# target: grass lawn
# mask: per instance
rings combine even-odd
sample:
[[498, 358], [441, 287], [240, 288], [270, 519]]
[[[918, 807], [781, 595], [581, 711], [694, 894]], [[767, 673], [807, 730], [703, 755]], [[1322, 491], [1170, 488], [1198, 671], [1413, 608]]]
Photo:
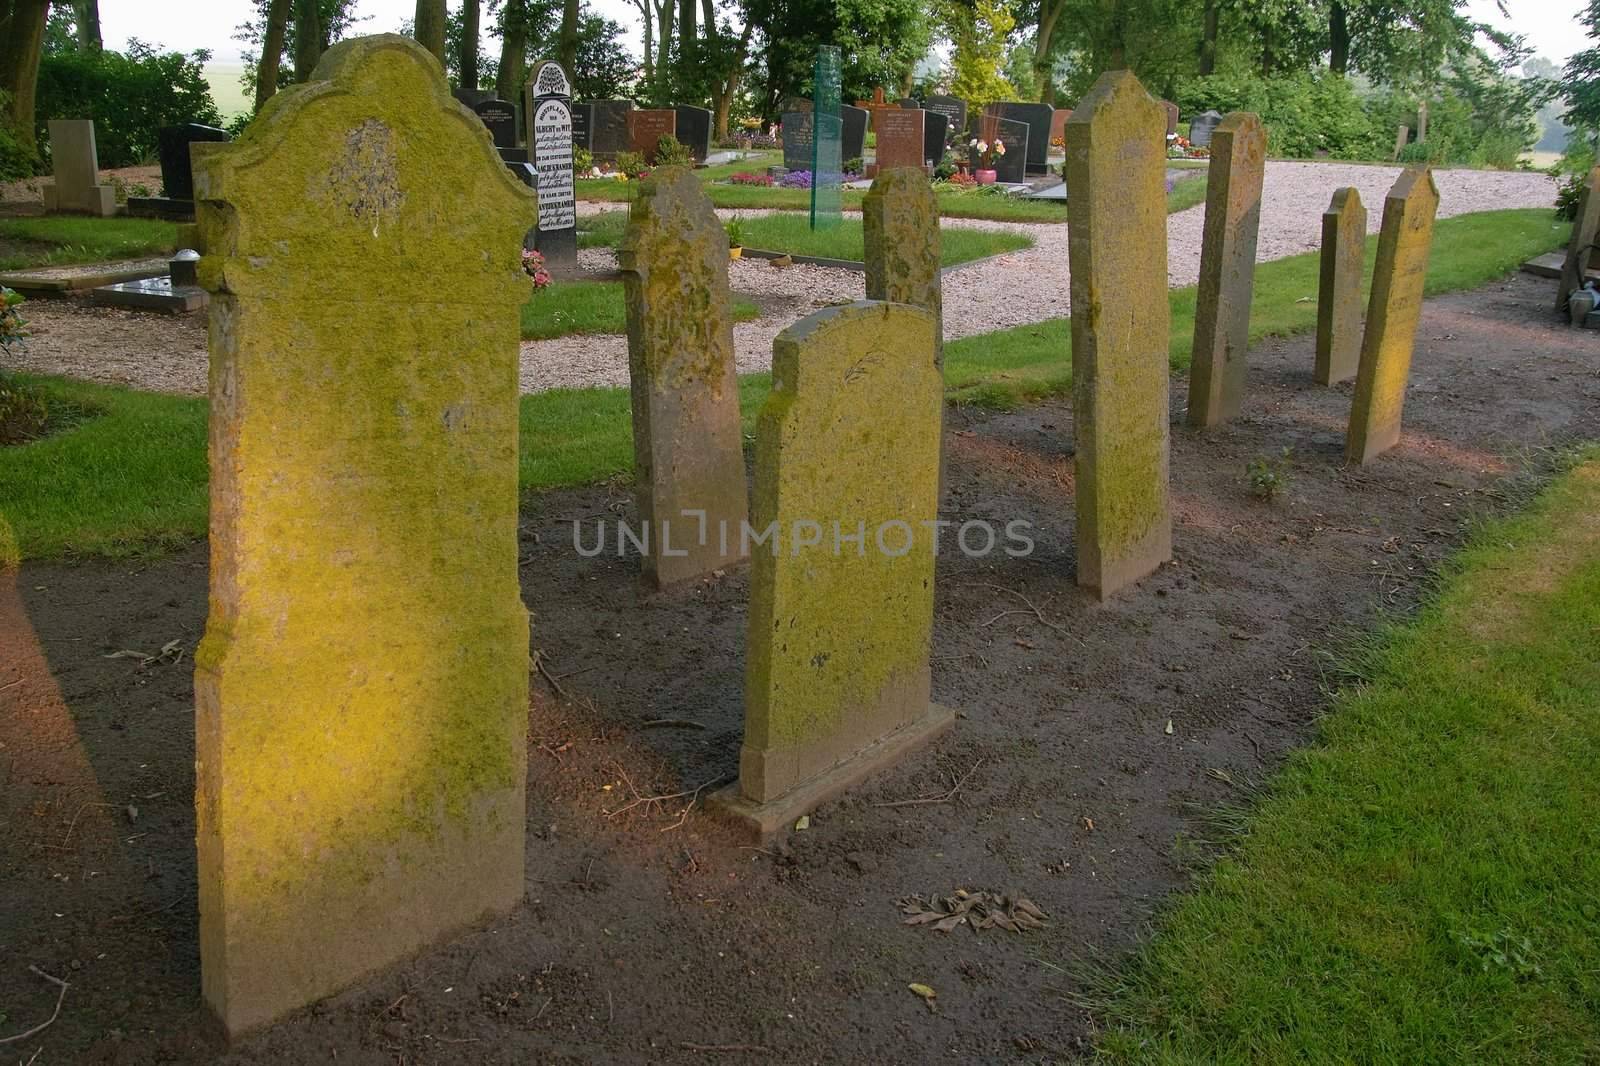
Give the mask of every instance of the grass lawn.
[[1196, 206], [1205, 202], [1209, 176], [1207, 172], [1201, 171], [1177, 179], [1168, 194], [1168, 213], [1172, 214]]
[[1110, 1061], [1144, 1063], [1376, 1063], [1531, 1064], [1600, 1062], [1600, 691], [1600, 456], [1591, 458], [1550, 487], [1527, 514], [1487, 525], [1453, 564], [1438, 598], [1416, 621], [1369, 641], [1312, 746], [1294, 754], [1251, 809], [1225, 816], [1240, 830], [1233, 847], [1158, 921], [1156, 935], [1122, 970], [1099, 974], [1089, 1001], [1109, 1024], [1099, 1050]]
[[[588, 282], [556, 282], [543, 291], [534, 294], [521, 310], [521, 336], [526, 340], [549, 339], [574, 334], [621, 334], [627, 331], [623, 284], [618, 281]], [[735, 323], [759, 317], [759, 309], [752, 301], [740, 296], [734, 296], [732, 310]]]
[[0, 270], [8, 271], [170, 254], [176, 250], [177, 230], [175, 223], [150, 219], [54, 216], [0, 219]]
[[[25, 446], [0, 448], [0, 541], [9, 521], [25, 558], [80, 552], [114, 554], [203, 535], [205, 528], [205, 427], [204, 402], [47, 378], [50, 388], [80, 404], [101, 406], [108, 413], [57, 436]], [[631, 470], [631, 436], [627, 390], [617, 387], [547, 392], [522, 398], [521, 483], [527, 491], [587, 483]], [[1071, 389], [1069, 321], [1062, 319], [951, 342], [944, 353], [947, 396], [951, 401], [1006, 406]], [[1524, 259], [1564, 244], [1568, 228], [1547, 210], [1509, 210], [1440, 220], [1426, 283], [1429, 294], [1470, 288], [1508, 272]], [[1285, 334], [1315, 328], [1318, 257], [1314, 253], [1258, 266], [1251, 335]], [[1195, 289], [1170, 291], [1173, 327], [1169, 349], [1174, 370], [1187, 368], [1193, 325]], [[767, 376], [757, 373], [741, 378], [741, 402], [748, 418], [766, 394]]]

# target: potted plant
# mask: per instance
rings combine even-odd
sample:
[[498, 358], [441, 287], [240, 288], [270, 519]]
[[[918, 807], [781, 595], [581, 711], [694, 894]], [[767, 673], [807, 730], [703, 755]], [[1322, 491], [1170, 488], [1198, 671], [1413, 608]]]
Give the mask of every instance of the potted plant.
[[997, 137], [991, 142], [980, 139], [974, 139], [968, 144], [978, 155], [978, 168], [974, 174], [979, 185], [991, 185], [997, 181], [997, 173], [994, 167], [997, 160], [1006, 154], [1006, 148], [1002, 140]]
[[730, 245], [729, 251], [731, 260], [739, 260], [742, 255], [742, 227], [740, 218], [736, 215], [726, 222], [724, 226]]

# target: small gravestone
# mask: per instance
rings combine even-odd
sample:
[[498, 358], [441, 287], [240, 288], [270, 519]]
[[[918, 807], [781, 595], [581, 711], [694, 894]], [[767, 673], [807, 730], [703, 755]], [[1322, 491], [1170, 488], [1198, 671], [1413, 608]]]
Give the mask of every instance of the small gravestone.
[[1354, 377], [1358, 371], [1361, 343], [1361, 297], [1368, 215], [1356, 188], [1336, 189], [1329, 207], [1322, 218], [1317, 340], [1314, 377], [1318, 384], [1331, 385]]
[[1044, 103], [1012, 102], [992, 103], [985, 108], [986, 113], [1014, 121], [1026, 123], [1028, 127], [1026, 150], [1023, 156], [1026, 173], [1043, 173], [1049, 170], [1048, 161], [1050, 130], [1054, 111], [1052, 106]]
[[905, 97], [907, 98], [901, 98], [896, 101], [897, 106], [903, 109], [911, 109], [920, 110], [922, 105], [914, 98]]
[[1568, 314], [1568, 301], [1571, 293], [1583, 285], [1588, 263], [1593, 258], [1590, 248], [1600, 237], [1600, 166], [1590, 170], [1582, 189], [1566, 255], [1561, 270], [1555, 306], [1558, 313], [1564, 315]]
[[1050, 132], [1050, 143], [1053, 148], [1064, 144], [1065, 126], [1072, 113], [1071, 109], [1056, 109], [1052, 117]]
[[738, 782], [715, 797], [714, 805], [749, 831], [764, 838], [793, 826], [796, 819], [950, 728], [953, 712], [932, 703], [929, 661], [933, 623], [935, 547], [932, 531], [938, 509], [943, 381], [937, 361], [934, 316], [906, 305], [863, 302], [818, 311], [787, 328], [775, 341], [771, 390], [757, 422], [753, 529], [771, 534], [769, 542], [752, 546], [744, 735]]
[[192, 201], [194, 197], [191, 157], [191, 144], [198, 143], [229, 142], [230, 136], [225, 130], [200, 124], [191, 123], [182, 125], [163, 127], [158, 132], [158, 150], [163, 184], [162, 197], [173, 200]]
[[700, 182], [689, 168], [665, 166], [642, 184], [618, 253], [625, 286], [637, 504], [648, 538], [643, 560], [644, 576], [659, 587], [704, 576], [739, 561], [747, 503], [728, 275], [728, 239]]
[[781, 117], [781, 138], [783, 153], [783, 166], [790, 171], [811, 171], [814, 151], [814, 115], [810, 110], [803, 112], [786, 112]]
[[865, 261], [865, 288], [868, 299], [917, 306], [931, 313], [935, 319], [936, 359], [942, 367], [942, 298], [940, 230], [938, 202], [926, 177], [906, 168], [879, 172], [863, 202]]
[[53, 119], [48, 122], [53, 181], [43, 192], [46, 212], [85, 213], [101, 217], [110, 217], [116, 213], [115, 186], [98, 183], [98, 162], [94, 122], [88, 119], [70, 120]]
[[457, 88], [452, 90], [452, 96], [470, 109], [475, 109], [477, 105], [493, 97], [493, 93], [489, 91], [480, 89]]
[[895, 108], [878, 111], [875, 116], [876, 134], [876, 165], [879, 172], [897, 167], [924, 167], [925, 121], [923, 111]]
[[676, 112], [670, 109], [642, 109], [632, 111], [627, 115], [630, 150], [643, 155], [647, 164], [655, 165], [660, 139], [667, 136], [675, 136], [676, 124]]
[[502, 149], [516, 148], [518, 142], [517, 129], [517, 115], [515, 105], [508, 101], [497, 99], [487, 99], [473, 105], [472, 109], [488, 129], [496, 147]]
[[94, 305], [130, 308], [178, 314], [194, 312], [208, 306], [209, 294], [198, 285], [196, 265], [200, 257], [193, 249], [181, 249], [169, 263], [169, 273], [164, 276], [119, 282], [95, 288], [91, 294]]
[[680, 105], [674, 108], [676, 114], [675, 137], [688, 148], [696, 163], [705, 163], [710, 152], [713, 115], [711, 111], [701, 107]]
[[947, 140], [947, 121], [946, 116], [923, 110], [924, 124], [923, 154], [924, 162], [930, 166], [938, 166], [944, 158]]
[[865, 155], [865, 139], [869, 114], [866, 109], [843, 104], [840, 109], [841, 123], [841, 156], [842, 160], [860, 159]]
[[951, 136], [961, 136], [967, 128], [968, 118], [968, 106], [965, 100], [957, 97], [935, 94], [928, 97], [924, 103], [924, 109], [946, 116], [948, 130]]
[[1170, 101], [1162, 100], [1160, 102], [1166, 114], [1166, 134], [1169, 138], [1177, 134], [1180, 112], [1178, 105]]
[[1266, 153], [1266, 134], [1257, 115], [1247, 112], [1233, 112], [1216, 128], [1209, 171], [1191, 365], [1188, 424], [1195, 427], [1212, 427], [1239, 415], [1246, 386], [1249, 325]]
[[573, 140], [574, 149], [593, 152], [592, 130], [593, 126], [594, 102], [580, 102], [572, 104]]
[[1169, 499], [1169, 374], [1170, 312], [1168, 300], [1164, 117], [1161, 107], [1130, 71], [1103, 73], [1066, 126], [1072, 357], [1074, 393], [1078, 583], [1105, 598], [1148, 575], [1171, 558], [1171, 523]]
[[628, 117], [634, 108], [633, 102], [628, 100], [600, 100], [590, 103], [590, 150], [596, 161], [614, 162], [617, 155], [631, 150], [631, 135]]
[[1346, 445], [1346, 460], [1364, 465], [1399, 442], [1404, 397], [1421, 311], [1434, 221], [1438, 206], [1438, 192], [1430, 169], [1425, 166], [1405, 170], [1386, 198]]
[[[990, 145], [998, 138], [1006, 149], [1005, 154], [997, 157], [992, 164], [998, 182], [1015, 184], [1027, 182], [1026, 167], [1030, 129], [1026, 123], [1006, 119], [990, 114], [979, 114], [977, 118], [974, 139]], [[980, 166], [980, 155], [975, 147], [969, 147], [969, 165], [975, 170]]]
[[1223, 119], [1222, 114], [1214, 110], [1209, 110], [1191, 120], [1189, 138], [1192, 147], [1209, 147], [1213, 132]]
[[518, 314], [530, 291], [519, 257], [535, 199], [511, 178], [475, 117], [452, 97], [437, 60], [409, 38], [385, 35], [341, 41], [324, 54], [311, 81], [282, 90], [236, 145], [205, 145], [195, 151], [196, 202], [206, 250], [199, 277], [212, 294], [210, 428], [210, 615], [195, 655], [198, 932], [202, 995], [231, 1035], [262, 1026], [517, 903], [524, 894], [529, 621], [518, 588]]
[[558, 61], [545, 60], [536, 65], [524, 90], [525, 109], [529, 117], [528, 145], [539, 198], [537, 223], [531, 245], [543, 255], [548, 272], [557, 277], [576, 273], [576, 218], [572, 120], [570, 106], [570, 81]]

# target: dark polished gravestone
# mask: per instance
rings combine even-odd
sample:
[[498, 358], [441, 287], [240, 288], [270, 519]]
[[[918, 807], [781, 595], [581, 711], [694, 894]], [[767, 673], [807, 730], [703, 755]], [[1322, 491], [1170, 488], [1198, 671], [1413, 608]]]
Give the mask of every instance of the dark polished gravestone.
[[518, 143], [516, 106], [509, 101], [497, 99], [489, 99], [480, 102], [472, 108], [490, 132], [496, 149], [515, 148]]
[[924, 130], [923, 155], [925, 163], [936, 168], [943, 160], [946, 150], [948, 130], [948, 121], [945, 115], [923, 110]]
[[878, 173], [898, 167], [925, 167], [925, 113], [920, 109], [893, 109], [879, 111], [876, 116], [876, 153], [875, 162]]
[[793, 171], [810, 171], [813, 164], [814, 118], [811, 111], [784, 112], [781, 118], [781, 126], [784, 168]]
[[[1006, 148], [1006, 154], [995, 160], [993, 165], [998, 183], [1020, 184], [1027, 182], [1027, 159], [1031, 130], [1027, 123], [1007, 119], [991, 114], [981, 114], [976, 117], [974, 134], [976, 138], [990, 144], [998, 137]], [[970, 166], [975, 171], [979, 165], [979, 155], [976, 149], [969, 149]]]
[[897, 101], [898, 106], [902, 109], [911, 110], [922, 110], [921, 106], [919, 102], [913, 98], [902, 98]]
[[863, 158], [865, 149], [865, 139], [870, 112], [865, 109], [849, 105], [842, 105], [840, 109], [841, 115], [841, 161]]
[[94, 305], [150, 310], [173, 314], [189, 313], [207, 307], [210, 294], [198, 285], [196, 269], [200, 254], [192, 249], [181, 249], [170, 262], [168, 275], [111, 284], [95, 288], [91, 294]]
[[226, 142], [232, 139], [224, 129], [193, 123], [160, 128], [158, 132], [158, 149], [163, 183], [162, 198], [193, 201], [194, 193], [190, 145], [195, 142]]
[[[1055, 109], [1050, 104], [1008, 101], [989, 104], [985, 108], [985, 113], [1013, 121], [1026, 123], [1029, 127], [1025, 165], [1028, 171], [1041, 173], [1048, 170], [1048, 159], [1050, 131]], [[1007, 139], [1008, 148], [1011, 142]]]
[[592, 152], [592, 123], [594, 111], [594, 102], [579, 102], [572, 105], [573, 139], [574, 148]]
[[1223, 115], [1215, 110], [1209, 110], [1194, 118], [1190, 123], [1189, 140], [1192, 147], [1210, 147], [1213, 132], [1223, 119]]
[[587, 109], [589, 148], [596, 162], [613, 162], [618, 154], [632, 150], [628, 117], [635, 107], [631, 100], [607, 100], [589, 101], [581, 106]]
[[493, 92], [486, 90], [462, 88], [452, 89], [452, 96], [470, 109], [475, 108], [477, 104], [493, 98]]
[[688, 148], [696, 163], [701, 164], [705, 163], [710, 152], [710, 146], [713, 116], [710, 110], [696, 106], [680, 105], [674, 108], [676, 115], [676, 139]]
[[947, 133], [951, 136], [960, 136], [968, 129], [968, 106], [966, 100], [955, 97], [935, 94], [928, 97], [924, 103], [924, 109], [945, 116], [947, 123]]

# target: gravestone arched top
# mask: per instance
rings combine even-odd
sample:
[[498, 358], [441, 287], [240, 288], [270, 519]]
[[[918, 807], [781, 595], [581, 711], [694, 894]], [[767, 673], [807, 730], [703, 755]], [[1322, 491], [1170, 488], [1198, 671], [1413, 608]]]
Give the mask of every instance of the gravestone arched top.
[[201, 265], [200, 283], [213, 292], [268, 295], [337, 290], [344, 299], [395, 299], [504, 305], [526, 281], [521, 269], [521, 240], [534, 219], [536, 198], [505, 167], [479, 117], [453, 97], [437, 59], [413, 41], [397, 35], [379, 35], [340, 42], [323, 55], [309, 82], [278, 93], [235, 143], [195, 146], [196, 209], [208, 252]]
[[548, 97], [552, 96], [569, 97], [573, 96], [569, 78], [563, 68], [557, 60], [544, 60], [535, 67], [529, 82], [535, 97]]

